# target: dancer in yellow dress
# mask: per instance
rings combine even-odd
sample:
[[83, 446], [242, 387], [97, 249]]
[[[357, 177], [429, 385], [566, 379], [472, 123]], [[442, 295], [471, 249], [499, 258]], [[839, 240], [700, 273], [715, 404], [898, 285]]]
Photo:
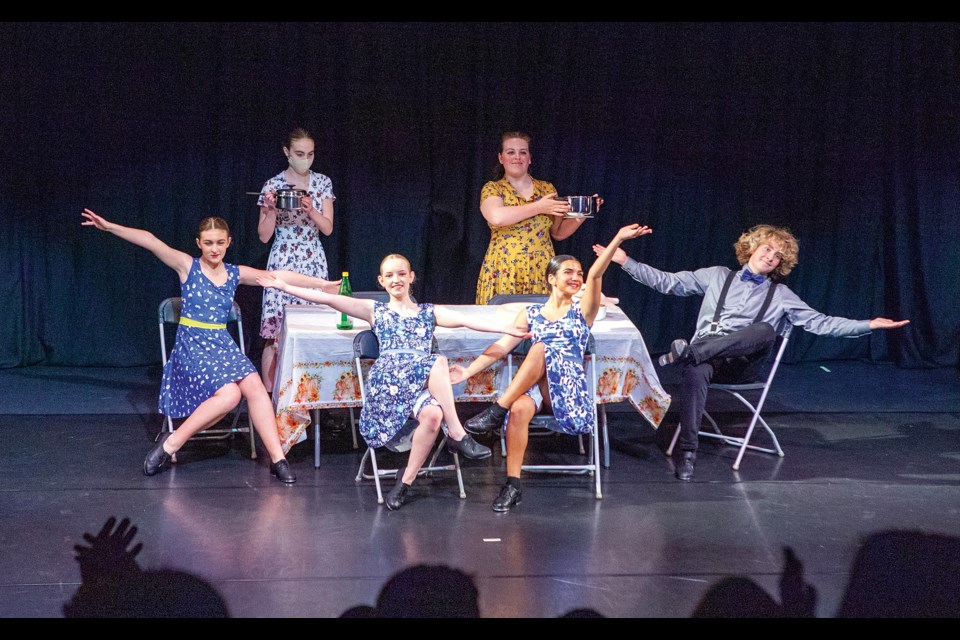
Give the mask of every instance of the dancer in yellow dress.
[[583, 222], [583, 218], [564, 218], [570, 207], [566, 201], [556, 200], [557, 192], [552, 183], [534, 178], [528, 173], [531, 163], [530, 136], [523, 132], [506, 132], [501, 136], [501, 151], [497, 154], [503, 173], [500, 179], [487, 182], [481, 191], [480, 209], [491, 230], [491, 237], [477, 282], [476, 304], [485, 304], [496, 294], [549, 293], [543, 275], [551, 258], [556, 254], [551, 240], [562, 240], [573, 234]]

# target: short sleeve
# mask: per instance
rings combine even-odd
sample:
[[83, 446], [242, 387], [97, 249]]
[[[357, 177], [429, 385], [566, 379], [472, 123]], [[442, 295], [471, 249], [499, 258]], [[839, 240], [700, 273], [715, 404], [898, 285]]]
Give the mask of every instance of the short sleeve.
[[489, 197], [503, 197], [502, 191], [498, 182], [494, 181], [488, 181], [483, 187], [481, 191], [480, 200], [481, 203]]

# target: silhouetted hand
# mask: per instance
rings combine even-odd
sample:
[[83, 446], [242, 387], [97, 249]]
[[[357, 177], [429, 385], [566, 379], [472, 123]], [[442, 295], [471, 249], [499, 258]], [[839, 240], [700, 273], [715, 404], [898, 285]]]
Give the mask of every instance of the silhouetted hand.
[[784, 547], [784, 566], [780, 581], [781, 603], [785, 617], [792, 618], [815, 618], [816, 589], [804, 581], [803, 566], [791, 547]]
[[90, 546], [75, 545], [76, 559], [80, 566], [81, 580], [85, 583], [97, 582], [106, 579], [110, 580], [140, 572], [140, 568], [136, 561], [136, 557], [142, 549], [143, 544], [139, 543], [128, 549], [138, 530], [136, 526], [130, 526], [130, 518], [124, 518], [117, 526], [115, 516], [110, 516], [95, 537], [89, 533], [84, 533], [83, 538]]

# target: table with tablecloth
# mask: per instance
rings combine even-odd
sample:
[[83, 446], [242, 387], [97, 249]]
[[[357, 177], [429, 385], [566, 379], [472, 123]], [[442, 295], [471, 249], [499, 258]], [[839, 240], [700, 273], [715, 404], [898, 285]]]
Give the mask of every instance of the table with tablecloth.
[[[353, 330], [336, 329], [340, 314], [326, 305], [287, 305], [277, 344], [277, 361], [273, 400], [283, 451], [306, 438], [306, 430], [311, 422], [311, 411], [317, 409], [361, 407], [361, 393], [353, 356], [353, 339], [360, 331], [371, 328], [367, 322], [353, 318]], [[659, 426], [672, 400], [663, 389], [641, 334], [633, 323], [617, 306], [608, 304], [603, 318], [596, 321], [592, 329], [596, 350], [597, 404], [629, 402], [654, 429]], [[436, 327], [435, 336], [439, 350], [450, 362], [465, 366], [499, 338], [500, 334], [480, 332], [471, 329]], [[501, 360], [469, 379], [453, 387], [456, 402], [489, 402], [495, 400], [508, 382], [505, 361]], [[514, 302], [502, 305], [444, 305], [461, 312], [488, 319], [500, 325], [508, 325], [524, 304]]]

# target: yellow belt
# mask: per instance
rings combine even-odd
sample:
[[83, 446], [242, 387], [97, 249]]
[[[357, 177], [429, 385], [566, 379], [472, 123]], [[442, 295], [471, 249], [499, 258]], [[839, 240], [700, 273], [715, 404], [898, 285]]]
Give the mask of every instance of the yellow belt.
[[207, 329], [225, 329], [227, 325], [225, 324], [219, 324], [197, 321], [187, 317], [181, 316], [178, 324]]

